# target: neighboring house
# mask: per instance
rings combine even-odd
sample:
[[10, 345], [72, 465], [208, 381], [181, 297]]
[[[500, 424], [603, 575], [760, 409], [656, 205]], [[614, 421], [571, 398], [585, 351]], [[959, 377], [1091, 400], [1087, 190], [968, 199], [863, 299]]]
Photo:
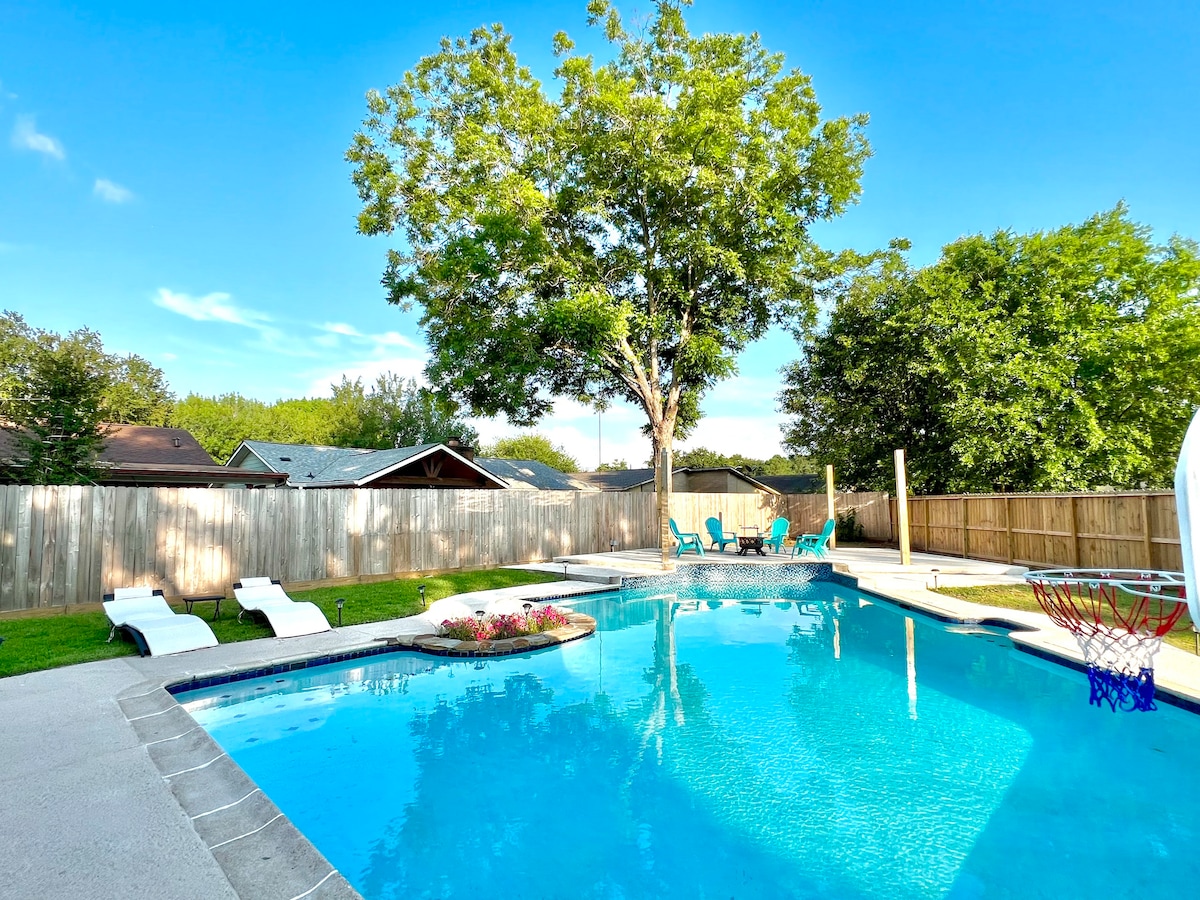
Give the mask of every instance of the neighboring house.
[[[705, 493], [757, 493], [773, 495], [781, 492], [731, 467], [685, 467], [672, 471], [672, 490], [676, 492]], [[602, 491], [655, 492], [654, 469], [647, 468], [600, 472], [574, 473], [571, 477], [589, 484]]]
[[[286, 479], [269, 472], [231, 472], [226, 467], [218, 465], [186, 429], [118, 424], [105, 424], [105, 445], [97, 460], [97, 483], [107, 485], [136, 486], [262, 486], [279, 484]], [[20, 483], [22, 463], [17, 442], [10, 430], [0, 430], [0, 461], [10, 481]]]
[[599, 491], [599, 487], [579, 479], [576, 475], [564, 473], [540, 461], [492, 458], [477, 458], [477, 462], [502, 479], [513, 489], [554, 491]]
[[825, 489], [825, 481], [822, 475], [802, 474], [800, 475], [767, 475], [757, 476], [757, 480], [783, 494], [823, 493]]
[[473, 449], [455, 444], [428, 444], [411, 447], [382, 450], [274, 443], [246, 440], [237, 447], [226, 465], [229, 469], [286, 474], [286, 486], [300, 488], [404, 487], [409, 488], [462, 488], [507, 489], [507, 482], [474, 461]]

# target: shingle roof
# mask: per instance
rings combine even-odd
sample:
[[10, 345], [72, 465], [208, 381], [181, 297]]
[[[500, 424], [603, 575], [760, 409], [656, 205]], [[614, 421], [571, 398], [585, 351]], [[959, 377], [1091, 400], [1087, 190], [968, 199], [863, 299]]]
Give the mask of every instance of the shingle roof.
[[824, 476], [806, 474], [804, 475], [767, 475], [759, 476], [757, 480], [783, 494], [789, 494], [822, 492], [824, 488]]
[[[104, 446], [97, 458], [99, 462], [114, 464], [149, 464], [179, 466], [214, 466], [218, 465], [186, 429], [120, 424], [104, 424]], [[17, 455], [17, 443], [11, 432], [0, 429], [0, 457], [11, 458]]]
[[591, 472], [573, 473], [571, 477], [593, 485], [601, 490], [608, 491], [623, 491], [654, 479], [654, 469], [649, 468], [598, 472]]
[[[449, 453], [451, 449], [435, 443], [385, 450], [290, 444], [245, 440], [241, 445], [259, 457], [274, 470], [289, 473], [288, 485], [323, 487], [356, 485], [439, 447]], [[484, 468], [475, 462], [475, 468]]]
[[492, 458], [475, 458], [477, 463], [504, 480], [512, 487], [545, 490], [595, 491], [600, 489], [572, 474], [564, 473], [539, 461]]

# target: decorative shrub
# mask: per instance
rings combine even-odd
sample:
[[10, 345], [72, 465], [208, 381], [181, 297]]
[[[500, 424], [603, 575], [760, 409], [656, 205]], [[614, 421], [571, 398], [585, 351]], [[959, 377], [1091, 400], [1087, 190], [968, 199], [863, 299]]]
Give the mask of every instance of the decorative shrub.
[[857, 520], [855, 508], [850, 508], [837, 514], [835, 529], [836, 538], [838, 542], [861, 542], [865, 540], [865, 529]]
[[478, 618], [466, 617], [445, 620], [440, 624], [443, 636], [460, 641], [480, 641], [505, 639], [543, 632], [567, 625], [566, 614], [548, 606], [540, 609], [532, 610], [527, 614], [505, 614]]

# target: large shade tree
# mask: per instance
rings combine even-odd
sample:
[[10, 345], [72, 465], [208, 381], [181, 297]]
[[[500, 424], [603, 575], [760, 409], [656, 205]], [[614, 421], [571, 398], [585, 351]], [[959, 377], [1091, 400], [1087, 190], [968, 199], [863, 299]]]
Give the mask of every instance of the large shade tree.
[[[502, 26], [476, 29], [467, 39], [447, 40], [387, 91], [368, 93], [368, 115], [347, 154], [363, 205], [357, 225], [365, 235], [401, 234], [402, 246], [390, 251], [383, 281], [390, 303], [420, 306], [431, 353], [428, 376], [481, 415], [505, 414], [514, 424], [531, 425], [551, 409], [554, 396], [626, 400], [643, 409], [656, 463], [698, 419], [703, 392], [735, 372], [735, 356], [765, 331], [773, 317], [811, 316], [815, 275], [831, 263], [808, 234], [813, 223], [835, 217], [857, 198], [867, 147], [864, 116], [823, 120], [810, 78], [763, 48], [758, 35], [690, 35], [678, 1], [658, 2], [643, 30], [630, 31], [606, 0], [588, 4], [589, 24], [603, 27], [613, 55], [604, 64], [578, 52], [564, 33], [555, 36], [560, 94], [553, 98], [519, 61]], [[659, 492], [664, 556], [668, 542], [666, 492]]]
[[853, 280], [838, 301], [826, 328], [806, 342], [803, 358], [788, 367], [782, 406], [792, 417], [785, 431], [789, 447], [834, 463], [844, 483], [883, 489], [892, 484], [893, 449], [907, 449], [910, 484], [917, 493], [1072, 490], [1169, 485], [1184, 432], [1200, 397], [1200, 257], [1196, 243], [1175, 236], [1161, 245], [1120, 206], [1077, 225], [1023, 235], [1004, 231], [964, 238], [945, 247], [937, 264], [915, 271], [897, 253], [882, 258], [876, 269]]

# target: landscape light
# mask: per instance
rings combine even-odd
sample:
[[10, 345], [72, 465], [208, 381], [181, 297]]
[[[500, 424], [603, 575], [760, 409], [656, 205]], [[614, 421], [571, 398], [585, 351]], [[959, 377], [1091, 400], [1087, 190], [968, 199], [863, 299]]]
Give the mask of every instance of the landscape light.
[[338, 613], [338, 627], [342, 627], [342, 610], [345, 603], [345, 598], [338, 598], [336, 601], [336, 605]]
[[426, 608], [426, 601], [425, 596], [426, 586], [422, 583], [418, 587], [422, 609]]

